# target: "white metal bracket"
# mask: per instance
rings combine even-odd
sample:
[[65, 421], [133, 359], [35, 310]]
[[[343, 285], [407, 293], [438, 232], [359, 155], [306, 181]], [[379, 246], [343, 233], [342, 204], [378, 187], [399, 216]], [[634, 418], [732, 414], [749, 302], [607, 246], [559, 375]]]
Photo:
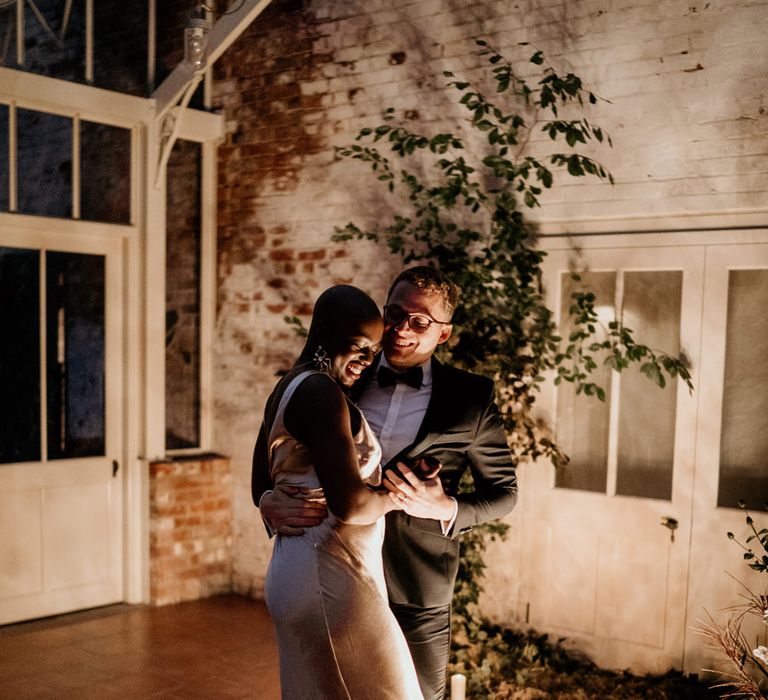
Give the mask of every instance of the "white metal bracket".
[[202, 71], [193, 76], [186, 88], [177, 107], [165, 111], [159, 124], [159, 152], [154, 184], [156, 188], [160, 187], [165, 170], [172, 150], [179, 133], [179, 127], [185, 111], [194, 92], [205, 75]]
[[160, 147], [154, 186], [159, 187], [172, 149], [178, 134], [179, 123], [192, 95], [208, 69], [270, 3], [272, 0], [243, 0], [237, 9], [220, 17], [211, 30], [209, 35], [206, 62], [204, 67], [196, 70], [184, 61], [179, 62], [172, 72], [154, 92], [152, 96], [156, 107], [155, 126], [159, 131]]

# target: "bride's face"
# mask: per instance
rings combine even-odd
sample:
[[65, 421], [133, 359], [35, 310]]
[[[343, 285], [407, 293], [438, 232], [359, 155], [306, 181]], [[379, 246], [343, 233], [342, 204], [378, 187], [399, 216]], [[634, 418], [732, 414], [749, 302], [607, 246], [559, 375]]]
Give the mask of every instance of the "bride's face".
[[350, 328], [350, 334], [341, 341], [339, 350], [332, 358], [330, 375], [340, 384], [349, 387], [358, 379], [365, 368], [371, 364], [375, 355], [379, 351], [383, 330], [383, 322], [381, 318], [376, 318]]

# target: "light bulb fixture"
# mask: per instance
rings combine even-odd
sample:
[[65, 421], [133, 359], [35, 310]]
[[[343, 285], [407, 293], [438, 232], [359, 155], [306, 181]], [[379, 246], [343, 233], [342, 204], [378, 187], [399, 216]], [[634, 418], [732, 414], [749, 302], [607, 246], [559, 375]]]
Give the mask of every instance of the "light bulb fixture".
[[[184, 61], [196, 71], [200, 71], [205, 68], [208, 48], [208, 35], [210, 28], [208, 17], [214, 16], [221, 17], [234, 14], [241, 11], [246, 1], [241, 0], [234, 7], [230, 7], [227, 11], [221, 12], [216, 10], [216, 2], [209, 3], [200, 2], [196, 5], [191, 17], [184, 30]], [[1, 5], [4, 0], [0, 0]]]
[[186, 26], [184, 32], [184, 61], [196, 71], [206, 68], [206, 62], [208, 43], [209, 24], [204, 15], [202, 7], [198, 6]]

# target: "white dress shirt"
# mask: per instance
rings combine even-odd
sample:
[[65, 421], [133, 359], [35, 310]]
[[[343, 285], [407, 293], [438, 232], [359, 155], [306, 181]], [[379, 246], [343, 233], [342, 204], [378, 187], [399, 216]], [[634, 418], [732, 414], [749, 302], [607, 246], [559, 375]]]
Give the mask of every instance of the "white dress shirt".
[[[398, 382], [393, 385], [380, 387], [374, 372], [362, 392], [357, 404], [381, 444], [382, 452], [382, 464], [386, 465], [394, 456], [414, 442], [425, 416], [432, 392], [432, 369], [431, 359], [422, 364], [423, 377], [421, 387], [416, 389], [404, 382]], [[457, 501], [453, 498], [454, 510], [451, 520], [441, 522], [443, 534], [447, 534], [455, 521], [458, 509]], [[376, 368], [383, 366], [394, 370], [382, 354]]]
[[[357, 404], [380, 442], [382, 449], [382, 464], [386, 464], [403, 449], [414, 442], [424, 418], [432, 394], [432, 381], [431, 360], [422, 365], [423, 377], [421, 387], [417, 389], [404, 382], [398, 382], [390, 386], [380, 387], [374, 372]], [[377, 368], [383, 366], [394, 370], [382, 354]]]

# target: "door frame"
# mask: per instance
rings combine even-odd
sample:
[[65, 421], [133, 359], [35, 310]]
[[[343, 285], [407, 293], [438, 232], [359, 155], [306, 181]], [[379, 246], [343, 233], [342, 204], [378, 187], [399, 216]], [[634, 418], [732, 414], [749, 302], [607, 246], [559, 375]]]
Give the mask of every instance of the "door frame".
[[[763, 576], [749, 569], [738, 546], [727, 539], [726, 532], [733, 531], [742, 542], [748, 533], [743, 512], [737, 507], [717, 506], [720, 471], [720, 453], [727, 337], [729, 277], [730, 271], [757, 269], [768, 271], [768, 231], [761, 242], [742, 243], [721, 241], [707, 248], [705, 265], [706, 283], [702, 312], [704, 320], [702, 336], [700, 406], [696, 437], [697, 466], [696, 495], [692, 517], [698, 521], [698, 528], [691, 533], [691, 571], [697, 574], [690, 577], [688, 610], [689, 628], [696, 628], [708, 623], [707, 614], [721, 624], [728, 617], [727, 608], [741, 604], [744, 591], [740, 583], [759, 593], [763, 591]], [[700, 635], [690, 634], [686, 641], [684, 669], [688, 672], [701, 672], [701, 668], [716, 668], [722, 664], [722, 657], [710, 649], [702, 647]], [[744, 617], [744, 633], [754, 646], [767, 643], [768, 628], [757, 622], [752, 615]], [[752, 512], [758, 526], [765, 526], [765, 513], [753, 507]]]
[[[661, 257], [667, 247], [705, 249], [705, 268], [708, 256], [717, 255], [719, 246], [768, 245], [768, 209], [739, 212], [714, 212], [697, 216], [674, 216], [574, 221], [543, 221], [540, 226], [540, 246], [545, 252], [615, 248], [658, 248]], [[541, 555], [537, 550], [535, 532], [540, 525], [535, 518], [537, 495], [541, 489], [550, 489], [554, 481], [549, 463], [521, 464], [521, 494], [526, 494], [513, 519], [521, 534], [519, 616], [527, 625], [535, 622], [528, 614], [528, 604], [538, 583], [534, 564]], [[701, 494], [698, 438], [694, 468], [693, 504], [690, 516], [691, 538], [684, 543], [688, 547], [689, 565], [686, 604], [685, 638], [680, 654], [685, 672], [701, 673], [701, 669], [691, 650], [702, 642], [694, 630], [702, 614], [702, 594], [696, 587], [699, 576], [698, 563], [707, 557], [706, 552], [700, 551], [696, 554], [697, 538], [705, 537], [701, 521]], [[696, 424], [694, 429], [700, 431], [703, 396], [699, 396], [700, 379], [694, 389]], [[551, 410], [554, 402], [542, 401], [540, 407], [542, 417], [552, 426], [552, 421], [547, 409]], [[590, 646], [581, 640], [575, 644], [584, 650]], [[703, 284], [706, 285], [706, 269], [702, 271]], [[704, 286], [702, 297], [708, 294]]]
[[[165, 457], [165, 304], [157, 301], [165, 298], [166, 228], [166, 178], [160, 164], [164, 139], [163, 120], [158, 118], [156, 99], [138, 97], [0, 66], [0, 82], [5, 86], [0, 101], [13, 109], [24, 108], [131, 129], [131, 187], [130, 226], [15, 214], [15, 198], [10, 198], [11, 213], [0, 213], [0, 232], [22, 230], [41, 236], [47, 245], [72, 237], [79, 239], [120, 239], [123, 247], [123, 383], [124, 391], [122, 455], [124, 518], [124, 598], [129, 603], [149, 603], [149, 464]], [[176, 136], [203, 144], [201, 251], [201, 333], [204, 339], [201, 349], [201, 449], [212, 449], [212, 348], [216, 281], [216, 146], [225, 139], [225, 121], [222, 114], [172, 106], [167, 115], [175, 121]], [[16, 176], [16, 164], [11, 156], [9, 182], [12, 191]], [[9, 134], [9, 153], [14, 154], [15, 133]]]
[[[607, 407], [609, 431], [605, 490], [597, 492], [555, 487], [555, 470], [544, 468], [531, 475], [531, 486], [537, 495], [532, 499], [530, 520], [544, 524], [541, 532], [531, 532], [531, 552], [540, 551], [545, 559], [534, 566], [548, 584], [531, 589], [530, 624], [579, 641], [599, 664], [653, 671], [682, 663], [688, 566], [687, 546], [692, 494], [694, 446], [679, 439], [696, 427], [696, 405], [680, 381], [675, 398], [675, 440], [671, 457], [674, 471], [670, 501], [616, 494], [616, 477], [621, 374], [610, 373], [610, 402]], [[703, 251], [679, 246], [667, 249], [669, 254], [661, 259], [654, 246], [642, 245], [629, 249], [606, 239], [603, 244], [581, 249], [577, 262], [594, 271], [678, 271], [682, 272], [680, 344], [697, 363], [696, 349], [700, 340], [700, 318], [696, 312], [685, 311], [696, 305], [701, 286]], [[634, 625], [631, 594], [621, 582], [630, 560], [637, 571], [645, 571], [657, 593], [653, 599], [665, 603], [656, 609], [662, 629]], [[548, 304], [559, 322], [563, 277], [570, 267], [571, 252], [567, 249], [551, 250], [544, 263], [544, 281]], [[556, 428], [557, 405], [560, 395], [550, 380], [543, 391], [540, 409], [548, 414], [547, 423]], [[660, 523], [662, 517], [673, 517], [680, 523], [673, 545]], [[568, 561], [555, 576], [545, 574], [547, 556], [553, 561]], [[571, 384], [564, 383], [559, 391], [574, 391]], [[572, 572], [581, 571], [581, 585]], [[659, 391], [650, 382], [647, 391]]]
[[[126, 284], [126, 241], [134, 231], [134, 227], [12, 214], [0, 214], [0, 245], [44, 252], [66, 252], [105, 256], [105, 370], [105, 426], [106, 442], [104, 459], [116, 460], [119, 466], [120, 500], [115, 525], [120, 531], [121, 551], [110, 553], [111, 567], [119, 572], [117, 600], [127, 600], [129, 578], [135, 574], [126, 555], [128, 535], [135, 529], [136, 514], [141, 512], [140, 505], [130, 493], [129, 484], [135, 477], [135, 469], [129, 468], [126, 426], [129, 407], [126, 389], [128, 385], [127, 360], [129, 345], [126, 330], [126, 310], [128, 295]], [[44, 470], [48, 463], [44, 448], [41, 454], [41, 466]], [[42, 612], [43, 615], [66, 611], [57, 611]]]

